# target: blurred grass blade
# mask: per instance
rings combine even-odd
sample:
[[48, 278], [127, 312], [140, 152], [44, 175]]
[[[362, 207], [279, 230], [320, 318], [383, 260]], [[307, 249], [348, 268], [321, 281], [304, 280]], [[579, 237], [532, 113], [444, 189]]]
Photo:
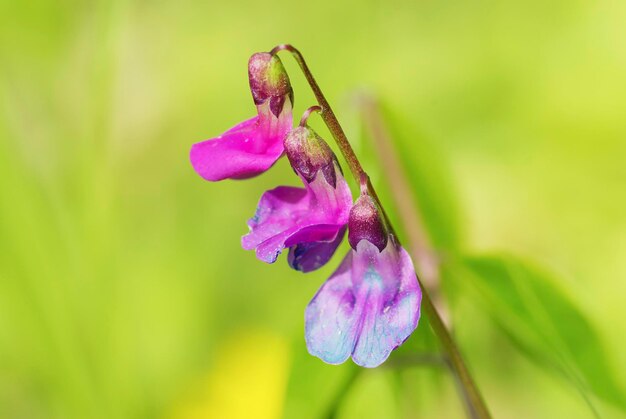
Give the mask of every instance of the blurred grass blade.
[[[392, 188], [399, 216], [404, 220], [404, 228], [411, 244], [410, 249], [416, 263], [418, 274], [421, 278], [420, 285], [423, 289], [423, 301], [422, 306], [425, 313], [432, 321], [433, 331], [437, 336], [443, 350], [447, 353], [450, 364], [466, 402], [468, 416], [486, 418], [490, 415], [479, 391], [468, 371], [457, 347], [450, 335], [443, 319], [447, 318], [444, 308], [436, 293], [439, 287], [439, 258], [433, 251], [432, 239], [426, 233], [425, 220], [420, 207], [414, 202], [415, 198], [412, 187], [405, 177], [405, 171], [401, 170], [400, 159], [391, 145], [392, 136], [387, 127], [379, 105], [374, 98], [364, 96], [360, 102], [364, 121], [368, 132], [376, 146], [382, 166], [388, 177], [388, 182]], [[431, 299], [431, 293], [435, 293], [435, 297]], [[433, 195], [431, 199], [437, 196]]]
[[483, 307], [498, 325], [503, 328], [506, 334], [523, 352], [540, 365], [561, 373], [579, 389], [587, 401], [590, 392], [626, 411], [626, 400], [607, 359], [601, 341], [590, 323], [572, 301], [553, 284], [557, 282], [551, 276], [521, 260], [506, 256], [493, 257], [466, 257], [456, 269], [456, 285], [467, 289], [468, 295], [473, 296], [477, 307]]
[[[436, 249], [450, 251], [457, 248], [461, 238], [461, 230], [459, 221], [457, 200], [454, 191], [449, 169], [438, 147], [416, 128], [415, 124], [406, 116], [392, 109], [381, 102], [377, 107], [385, 124], [385, 128], [389, 130], [389, 136], [393, 141], [393, 145], [404, 169], [406, 177], [412, 188], [414, 204], [418, 209], [431, 245]], [[402, 226], [404, 220], [397, 220]], [[392, 201], [383, 199], [386, 203]]]
[[346, 387], [351, 384], [356, 375], [363, 369], [350, 362], [335, 366], [326, 365], [319, 359], [308, 354], [303, 339], [299, 338], [293, 342], [292, 352], [294, 357], [287, 386], [283, 418], [315, 419], [327, 417], [330, 412], [341, 408], [341, 402], [337, 397], [346, 395], [351, 389]]

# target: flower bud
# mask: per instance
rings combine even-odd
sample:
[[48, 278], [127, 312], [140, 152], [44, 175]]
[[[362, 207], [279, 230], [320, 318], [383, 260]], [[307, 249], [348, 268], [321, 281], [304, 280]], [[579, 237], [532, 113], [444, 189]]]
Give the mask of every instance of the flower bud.
[[255, 104], [259, 105], [265, 102], [269, 99], [269, 106], [272, 113], [278, 117], [282, 110], [287, 97], [289, 97], [291, 104], [293, 104], [293, 91], [286, 71], [279, 57], [268, 53], [256, 53], [250, 57], [248, 65], [249, 81], [251, 90]]
[[385, 249], [388, 239], [388, 233], [381, 216], [381, 212], [372, 198], [364, 191], [353, 206], [350, 212], [348, 224], [348, 239], [352, 248], [356, 250], [358, 243], [362, 240], [367, 240], [378, 248], [381, 252]]
[[327, 183], [336, 188], [336, 177], [335, 166], [339, 168], [336, 157], [328, 145], [317, 133], [307, 126], [299, 126], [290, 131], [284, 141], [285, 150], [288, 158], [293, 169], [309, 183], [313, 181], [320, 170], [321, 170]]

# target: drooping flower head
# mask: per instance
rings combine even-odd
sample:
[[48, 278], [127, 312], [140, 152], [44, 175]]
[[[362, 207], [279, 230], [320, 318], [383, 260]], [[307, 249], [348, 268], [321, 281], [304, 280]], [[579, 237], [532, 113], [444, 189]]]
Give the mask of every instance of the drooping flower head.
[[331, 364], [339, 364], [351, 357], [356, 364], [366, 367], [376, 367], [385, 361], [393, 350], [403, 343], [417, 327], [420, 314], [421, 292], [411, 258], [387, 229], [379, 208], [363, 186], [361, 195], [351, 210], [348, 225], [351, 249], [337, 269], [323, 285], [307, 307], [305, 314], [305, 332], [307, 347], [310, 353]]
[[257, 116], [240, 123], [218, 137], [194, 144], [191, 149], [190, 158], [194, 170], [207, 181], [219, 181], [227, 178], [236, 179], [243, 179], [255, 176], [269, 169], [283, 153], [283, 139], [292, 126], [293, 93], [288, 76], [279, 58], [268, 53], [256, 53], [249, 59], [248, 70], [251, 92], [257, 108]]
[[352, 202], [350, 190], [343, 176], [335, 155], [326, 143], [308, 126], [301, 126], [292, 130], [285, 139], [284, 144], [286, 153], [292, 167], [304, 184], [304, 188], [281, 186], [266, 192], [261, 197], [255, 216], [248, 221], [250, 232], [241, 239], [243, 248], [249, 250], [255, 249], [258, 259], [272, 264], [285, 248], [289, 248], [288, 261], [291, 267], [299, 271], [308, 272], [323, 266], [331, 257], [344, 236]]

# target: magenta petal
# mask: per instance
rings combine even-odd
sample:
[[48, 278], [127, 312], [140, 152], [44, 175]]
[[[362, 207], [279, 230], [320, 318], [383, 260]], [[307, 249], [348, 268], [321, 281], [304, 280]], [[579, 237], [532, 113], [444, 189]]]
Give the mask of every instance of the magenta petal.
[[283, 140], [290, 128], [292, 119], [291, 110], [286, 108], [278, 119], [264, 108], [270, 105], [265, 104], [259, 107], [259, 115], [237, 125], [216, 138], [200, 142], [193, 145], [190, 152], [190, 160], [195, 171], [206, 180], [217, 181], [229, 178], [236, 179], [242, 179], [255, 176], [269, 169], [278, 159], [284, 151]]
[[321, 288], [306, 309], [306, 341], [310, 353], [331, 364], [341, 363], [351, 356], [356, 364], [366, 367], [376, 367], [386, 360], [392, 350], [404, 342], [417, 326], [420, 312], [421, 293], [411, 259], [405, 250], [390, 240], [382, 253], [370, 241], [363, 240], [358, 244], [357, 251], [350, 251], [338, 269]]
[[282, 186], [266, 192], [262, 196], [254, 216], [249, 221], [250, 233], [242, 237], [242, 247], [247, 250], [257, 249], [256, 252], [259, 259], [268, 263], [273, 263], [284, 247], [284, 243], [298, 228], [297, 224], [294, 219], [298, 214], [305, 214], [309, 207], [310, 197], [306, 189]]
[[250, 232], [242, 238], [242, 247], [247, 250], [256, 249], [256, 254], [259, 259], [268, 263], [273, 263], [284, 248], [291, 248], [290, 265], [296, 269], [306, 272], [319, 268], [328, 261], [343, 238], [352, 200], [349, 188], [341, 174], [337, 175], [336, 187], [330, 186], [321, 170], [310, 184], [305, 181], [306, 188], [278, 187], [263, 194], [254, 217], [249, 220]]

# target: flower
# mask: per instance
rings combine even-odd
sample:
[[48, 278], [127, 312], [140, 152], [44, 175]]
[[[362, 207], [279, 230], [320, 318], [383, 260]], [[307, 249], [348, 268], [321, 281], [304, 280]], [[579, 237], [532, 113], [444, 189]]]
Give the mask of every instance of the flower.
[[289, 132], [284, 142], [286, 154], [294, 170], [299, 176], [304, 184], [304, 188], [281, 186], [266, 192], [262, 195], [255, 216], [248, 221], [250, 232], [242, 238], [242, 247], [247, 250], [255, 249], [257, 257], [264, 262], [273, 263], [284, 248], [289, 248], [288, 262], [292, 268], [304, 272], [308, 272], [323, 266], [332, 256], [344, 236], [352, 202], [352, 196], [335, 156], [327, 144], [310, 127], [300, 126]]
[[248, 65], [249, 80], [253, 98], [257, 108], [258, 115], [235, 126], [216, 138], [203, 141], [193, 145], [190, 152], [190, 160], [195, 171], [206, 180], [217, 181], [228, 178], [235, 179], [243, 179], [255, 176], [269, 169], [283, 153], [283, 141], [286, 134], [292, 127], [292, 115], [293, 93], [288, 76], [279, 58], [268, 53], [256, 53], [250, 59]]
[[341, 364], [351, 356], [355, 363], [364, 367], [376, 367], [385, 361], [393, 350], [403, 343], [417, 327], [420, 314], [421, 292], [410, 256], [398, 243], [394, 236], [388, 232], [380, 216], [380, 211], [362, 184], [362, 194], [351, 210], [348, 224], [351, 249], [338, 268], [323, 285], [306, 308], [305, 317], [305, 334], [307, 347], [310, 353], [331, 364]]

